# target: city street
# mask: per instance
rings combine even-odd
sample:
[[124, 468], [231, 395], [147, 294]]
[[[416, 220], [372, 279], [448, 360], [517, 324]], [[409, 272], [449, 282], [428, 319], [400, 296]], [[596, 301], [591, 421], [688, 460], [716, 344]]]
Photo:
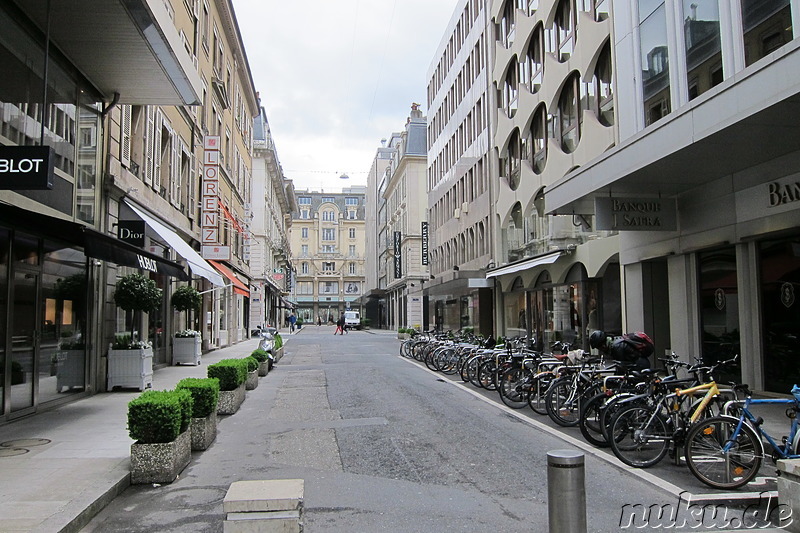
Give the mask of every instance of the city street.
[[[575, 449], [574, 442], [526, 422], [493, 399], [488, 401], [399, 356], [396, 335], [389, 332], [354, 332], [331, 339], [333, 327], [306, 326], [287, 343], [287, 355], [247, 398], [239, 413], [220, 420], [218, 438], [209, 450], [194, 453], [191, 464], [173, 484], [161, 486], [131, 486], [82, 529], [86, 532], [186, 531], [223, 531], [222, 500], [230, 483], [240, 480], [304, 478], [305, 482], [305, 532], [547, 531], [547, 488], [546, 453], [551, 450]], [[646, 472], [631, 472], [591, 451], [586, 453], [587, 502], [590, 532], [619, 531], [623, 505], [678, 505], [678, 487]]]

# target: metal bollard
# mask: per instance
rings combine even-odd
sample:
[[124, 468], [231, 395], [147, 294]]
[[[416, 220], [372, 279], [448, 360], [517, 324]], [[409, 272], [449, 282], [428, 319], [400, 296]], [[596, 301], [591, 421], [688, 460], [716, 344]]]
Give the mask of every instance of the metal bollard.
[[549, 533], [587, 533], [587, 527], [584, 454], [573, 450], [554, 450], [547, 453], [548, 510]]

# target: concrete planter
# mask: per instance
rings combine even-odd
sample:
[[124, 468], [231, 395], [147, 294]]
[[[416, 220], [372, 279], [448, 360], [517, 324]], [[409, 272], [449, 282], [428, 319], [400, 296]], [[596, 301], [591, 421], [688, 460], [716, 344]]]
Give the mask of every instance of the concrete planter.
[[212, 412], [209, 416], [202, 418], [192, 418], [191, 429], [191, 449], [194, 451], [206, 450], [216, 438], [217, 428], [217, 412]]
[[245, 398], [245, 385], [243, 382], [238, 388], [232, 391], [220, 391], [217, 412], [218, 415], [230, 415], [235, 413], [239, 409]]
[[258, 370], [254, 370], [248, 373], [245, 385], [246, 390], [254, 390], [258, 385]]
[[174, 337], [172, 348], [172, 365], [185, 364], [199, 365], [201, 360], [201, 351], [202, 339], [199, 337]]
[[269, 360], [262, 362], [259, 363], [259, 367], [257, 371], [258, 372], [258, 376], [263, 377], [268, 375], [269, 367]]
[[152, 443], [143, 444], [138, 442], [131, 445], [131, 484], [159, 483], [170, 483], [175, 480], [180, 472], [188, 465], [191, 458], [191, 431], [187, 430], [179, 435], [174, 441], [167, 443]]
[[396, 337], [400, 340], [405, 340], [409, 338], [410, 336], [409, 334], [405, 333], [398, 333], [398, 337]]
[[284, 348], [282, 345], [280, 348], [273, 350], [274, 363], [278, 363], [283, 356], [284, 354]]
[[153, 348], [143, 348], [128, 350], [116, 350], [109, 347], [107, 377], [107, 389], [112, 391], [115, 387], [132, 388], [137, 388], [142, 391], [152, 386], [153, 376]]

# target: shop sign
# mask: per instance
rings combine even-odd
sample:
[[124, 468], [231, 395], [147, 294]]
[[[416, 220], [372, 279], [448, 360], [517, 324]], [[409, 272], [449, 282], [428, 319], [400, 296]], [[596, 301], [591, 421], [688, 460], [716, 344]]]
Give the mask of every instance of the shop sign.
[[138, 247], [143, 248], [145, 243], [145, 222], [141, 220], [119, 220], [117, 224], [118, 235], [118, 239]]
[[422, 265], [429, 265], [429, 259], [428, 255], [429, 249], [429, 233], [428, 222], [421, 222], [421, 235], [422, 241], [421, 245], [422, 251]]
[[677, 206], [674, 199], [648, 198], [628, 198], [600, 197], [595, 199], [595, 221], [596, 229], [618, 231], [673, 231], [677, 229]]
[[230, 246], [212, 245], [203, 245], [201, 249], [201, 256], [205, 259], [230, 261], [231, 257], [231, 250]]
[[54, 161], [54, 154], [52, 148], [45, 146], [0, 146], [0, 190], [49, 190], [53, 188]]
[[768, 206], [769, 208], [785, 205], [796, 202], [800, 202], [800, 181], [794, 181], [789, 183], [776, 181], [767, 184], [768, 190]]
[[402, 277], [401, 254], [401, 242], [402, 238], [401, 236], [401, 232], [395, 231], [393, 235], [394, 237], [393, 247], [394, 259], [394, 277], [397, 279]]

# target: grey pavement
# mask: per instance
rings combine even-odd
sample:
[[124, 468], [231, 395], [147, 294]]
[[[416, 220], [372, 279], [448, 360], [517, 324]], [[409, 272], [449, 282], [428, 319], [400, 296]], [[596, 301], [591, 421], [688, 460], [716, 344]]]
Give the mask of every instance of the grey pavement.
[[[141, 392], [135, 391], [103, 393], [0, 427], [0, 443], [15, 442], [17, 448], [28, 451], [19, 455], [0, 456], [0, 532], [78, 532], [104, 507], [130, 485], [130, 446], [133, 442], [127, 433], [127, 404]], [[165, 367], [155, 371], [153, 388], [157, 390], [173, 388], [178, 381], [186, 377], [206, 377], [206, 366], [222, 359], [247, 355], [257, 347], [257, 339], [250, 339], [235, 345], [204, 354], [202, 364], [198, 366]], [[333, 330], [333, 326], [308, 325], [293, 334], [281, 332], [290, 353], [293, 336], [308, 330]], [[303, 442], [280, 447], [287, 453], [300, 453], [305, 462], [316, 455], [303, 453]], [[287, 398], [292, 398], [293, 381], [287, 380], [280, 386]], [[367, 333], [384, 336], [396, 336], [396, 332], [372, 329]], [[303, 365], [303, 357], [292, 364]], [[321, 431], [320, 441], [326, 436]]]

